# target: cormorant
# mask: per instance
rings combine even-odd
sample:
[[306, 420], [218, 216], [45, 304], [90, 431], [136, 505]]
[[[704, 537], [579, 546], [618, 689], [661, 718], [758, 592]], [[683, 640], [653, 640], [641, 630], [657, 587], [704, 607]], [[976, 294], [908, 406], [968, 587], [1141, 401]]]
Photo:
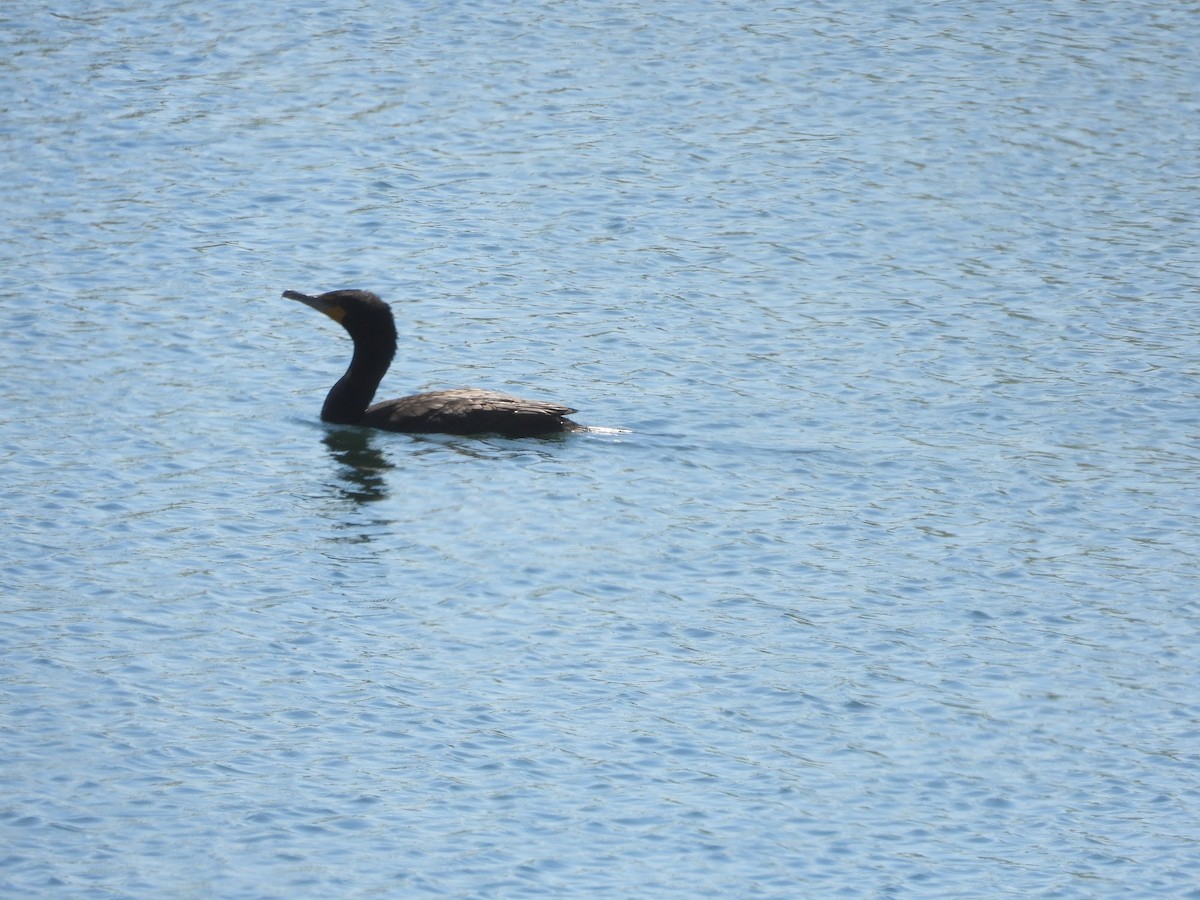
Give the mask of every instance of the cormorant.
[[353, 341], [353, 356], [346, 374], [330, 389], [321, 412], [322, 421], [370, 427], [396, 432], [457, 434], [494, 433], [509, 437], [528, 437], [586, 429], [565, 417], [577, 410], [555, 403], [522, 399], [497, 392], [472, 388], [435, 391], [371, 404], [373, 397], [397, 350], [397, 333], [391, 308], [375, 294], [364, 290], [337, 290], [313, 297], [291, 290], [283, 292], [283, 298], [298, 300], [328, 315], [346, 329]]

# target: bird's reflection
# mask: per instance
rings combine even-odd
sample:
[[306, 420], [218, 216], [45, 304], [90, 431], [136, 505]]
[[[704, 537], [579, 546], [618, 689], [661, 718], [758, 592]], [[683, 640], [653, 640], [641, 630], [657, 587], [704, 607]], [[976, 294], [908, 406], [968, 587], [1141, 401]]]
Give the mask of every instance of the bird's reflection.
[[341, 466], [339, 474], [342, 480], [341, 490], [346, 497], [358, 503], [370, 503], [385, 499], [388, 495], [388, 484], [383, 474], [394, 467], [374, 444], [374, 433], [368, 428], [334, 428], [327, 431], [324, 441], [332, 456]]

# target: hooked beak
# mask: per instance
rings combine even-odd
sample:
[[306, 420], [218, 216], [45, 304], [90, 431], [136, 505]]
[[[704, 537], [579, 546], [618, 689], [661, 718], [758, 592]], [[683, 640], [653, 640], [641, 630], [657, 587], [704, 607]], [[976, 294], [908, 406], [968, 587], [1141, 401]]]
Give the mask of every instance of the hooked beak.
[[337, 303], [326, 300], [321, 297], [314, 297], [296, 291], [288, 290], [283, 292], [282, 297], [288, 299], [297, 300], [323, 313], [340, 323], [345, 316], [345, 310]]

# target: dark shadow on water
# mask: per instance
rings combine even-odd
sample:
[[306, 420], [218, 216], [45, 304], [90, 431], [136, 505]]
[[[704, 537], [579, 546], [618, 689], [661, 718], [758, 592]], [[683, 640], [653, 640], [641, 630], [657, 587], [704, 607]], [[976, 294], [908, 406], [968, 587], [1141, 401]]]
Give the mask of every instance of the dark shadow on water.
[[339, 473], [342, 480], [342, 491], [347, 498], [359, 503], [372, 503], [386, 498], [389, 493], [385, 472], [395, 467], [374, 444], [375, 434], [370, 429], [356, 428], [338, 428], [327, 431], [324, 441], [332, 456], [341, 466]]
[[334, 460], [340, 464], [338, 475], [341, 481], [340, 487], [345, 497], [363, 505], [385, 499], [391, 494], [386, 473], [396, 467], [380, 449], [380, 444], [386, 446], [388, 440], [400, 437], [412, 445], [412, 452], [417, 455], [449, 451], [463, 456], [480, 459], [509, 457], [515, 453], [544, 448], [547, 454], [552, 446], [563, 442], [568, 435], [551, 435], [539, 438], [508, 439], [497, 436], [456, 436], [436, 434], [413, 434], [395, 435], [370, 429], [350, 426], [329, 428], [322, 439]]
[[[503, 459], [534, 454], [548, 458], [558, 455], [556, 450], [575, 436], [568, 433], [522, 438], [507, 438], [497, 435], [396, 434], [352, 426], [326, 427], [323, 441], [337, 465], [337, 486], [344, 498], [361, 505], [387, 499], [391, 493], [388, 472], [397, 466], [382, 452], [396, 440], [404, 440], [411, 454], [419, 456], [449, 452], [460, 456], [475, 459]], [[629, 434], [621, 429], [598, 430], [596, 435], [619, 441], [619, 436]]]

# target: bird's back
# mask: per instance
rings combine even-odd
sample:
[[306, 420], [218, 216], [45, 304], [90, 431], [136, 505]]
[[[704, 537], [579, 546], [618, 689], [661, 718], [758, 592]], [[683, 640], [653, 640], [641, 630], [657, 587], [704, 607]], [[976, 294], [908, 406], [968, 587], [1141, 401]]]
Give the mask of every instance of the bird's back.
[[519, 398], [494, 391], [468, 388], [429, 392], [381, 402], [369, 407], [358, 424], [396, 432], [461, 434], [495, 433], [512, 437], [525, 437], [576, 430], [579, 426], [565, 418], [577, 410], [560, 404]]

